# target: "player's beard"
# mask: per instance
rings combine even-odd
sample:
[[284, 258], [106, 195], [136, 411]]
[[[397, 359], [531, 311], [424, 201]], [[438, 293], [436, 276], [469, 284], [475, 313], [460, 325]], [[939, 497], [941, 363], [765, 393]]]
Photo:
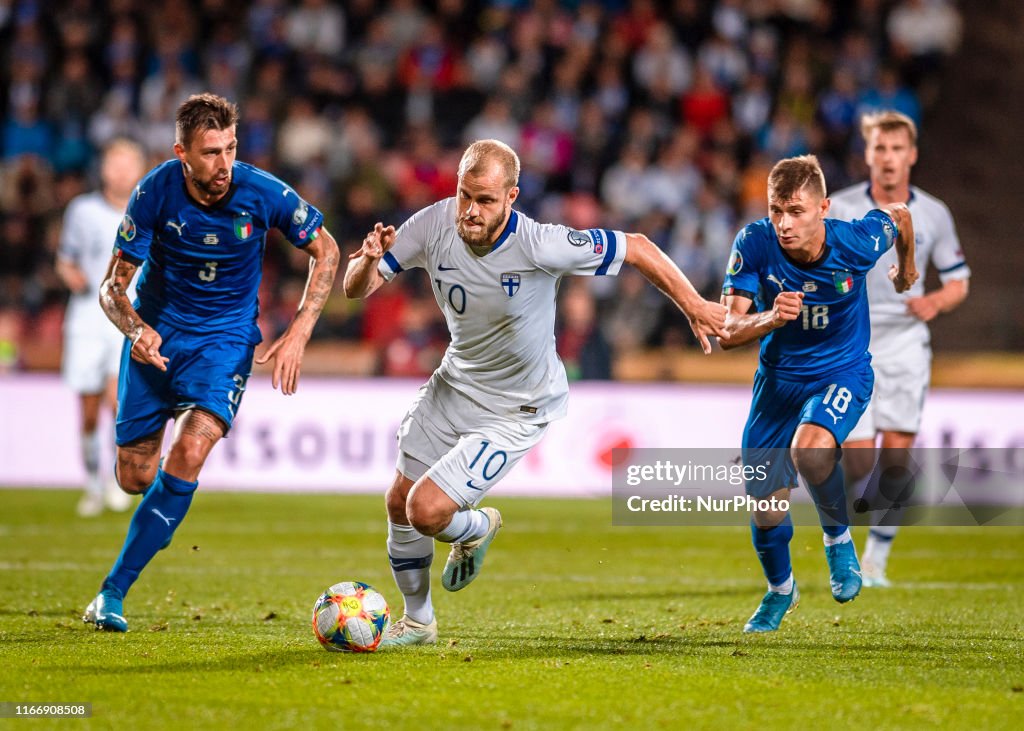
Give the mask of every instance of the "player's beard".
[[493, 240], [498, 230], [504, 222], [507, 214], [507, 208], [491, 220], [483, 219], [478, 216], [472, 217], [482, 222], [482, 226], [469, 229], [466, 225], [466, 217], [460, 215], [457, 221], [457, 231], [464, 242], [473, 247], [481, 247], [490, 244]]
[[[230, 188], [231, 180], [231, 171], [217, 171], [211, 175], [208, 179], [204, 180], [199, 177], [191, 166], [186, 166], [186, 171], [190, 180], [194, 186], [205, 194], [212, 197], [223, 195]], [[226, 181], [221, 184], [216, 183], [217, 178], [226, 176]]]

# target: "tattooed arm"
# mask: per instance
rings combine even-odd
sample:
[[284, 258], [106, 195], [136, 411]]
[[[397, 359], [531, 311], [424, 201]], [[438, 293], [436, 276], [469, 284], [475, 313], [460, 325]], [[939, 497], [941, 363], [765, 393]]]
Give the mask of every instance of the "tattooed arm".
[[336, 241], [326, 229], [321, 227], [318, 237], [302, 249], [311, 256], [310, 273], [298, 311], [287, 329], [255, 363], [263, 364], [274, 358], [273, 381], [274, 388], [280, 387], [286, 396], [296, 392], [304, 350], [332, 288], [339, 263], [340, 254]]
[[118, 256], [113, 256], [100, 288], [99, 303], [106, 315], [122, 333], [132, 341], [131, 357], [138, 362], [151, 364], [161, 370], [166, 371], [167, 358], [162, 356], [159, 351], [163, 338], [152, 328], [143, 321], [133, 307], [127, 295], [128, 288], [137, 269], [136, 265]]

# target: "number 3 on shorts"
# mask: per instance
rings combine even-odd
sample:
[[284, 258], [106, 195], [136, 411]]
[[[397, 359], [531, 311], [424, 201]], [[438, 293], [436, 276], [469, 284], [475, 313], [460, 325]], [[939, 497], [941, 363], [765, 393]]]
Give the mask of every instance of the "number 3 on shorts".
[[[506, 452], [501, 450], [492, 450], [485, 460], [484, 456], [492, 444], [486, 440], [481, 440], [481, 447], [468, 467], [472, 472], [478, 468], [485, 484], [497, 477], [508, 461], [508, 456]], [[484, 484], [474, 484], [474, 477], [467, 481], [467, 487], [474, 489], [483, 489]]]

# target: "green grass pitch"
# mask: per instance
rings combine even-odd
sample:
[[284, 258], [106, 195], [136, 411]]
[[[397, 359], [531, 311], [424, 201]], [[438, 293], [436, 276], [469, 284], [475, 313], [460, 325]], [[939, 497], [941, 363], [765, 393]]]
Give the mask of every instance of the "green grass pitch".
[[311, 605], [325, 587], [344, 578], [367, 581], [385, 593], [396, 617], [402, 610], [385, 555], [382, 499], [376, 497], [202, 493], [170, 548], [158, 555], [125, 601], [131, 631], [125, 635], [98, 633], [78, 620], [120, 547], [128, 516], [110, 515], [87, 521], [73, 517], [76, 492], [0, 489], [0, 702], [93, 703], [91, 720], [0, 720], [9, 728], [81, 727], [122, 729], [313, 728], [699, 728], [1020, 728], [1024, 707], [1024, 528], [914, 528], [899, 535], [889, 573], [898, 587], [866, 591], [851, 605], [839, 606], [830, 597], [819, 530], [799, 527], [792, 548], [803, 601], [777, 634], [746, 638], [740, 630], [765, 590], [746, 530], [731, 528], [612, 528], [609, 500], [492, 500], [506, 518], [480, 579], [462, 593], [448, 594], [436, 584], [447, 551], [437, 546], [434, 591], [442, 638], [437, 646], [356, 656], [324, 652], [309, 627]]

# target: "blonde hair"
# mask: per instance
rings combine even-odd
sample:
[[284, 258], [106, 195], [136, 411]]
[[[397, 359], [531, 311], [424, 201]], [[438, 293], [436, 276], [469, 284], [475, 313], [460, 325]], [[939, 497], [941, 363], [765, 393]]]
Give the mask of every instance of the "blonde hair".
[[806, 187], [810, 192], [822, 198], [826, 198], [826, 182], [818, 160], [815, 155], [805, 155], [780, 160], [771, 170], [768, 180], [768, 200], [786, 201], [791, 199]]
[[104, 144], [102, 148], [101, 157], [106, 157], [108, 154], [119, 151], [126, 151], [138, 156], [139, 159], [144, 163], [146, 159], [146, 154], [143, 148], [138, 142], [133, 139], [128, 137], [119, 136], [113, 138]]
[[912, 146], [917, 146], [917, 130], [916, 125], [910, 117], [900, 112], [893, 110], [886, 110], [865, 114], [861, 119], [860, 126], [862, 137], [867, 142], [872, 131], [876, 128], [884, 132], [889, 132], [901, 129], [906, 129]]
[[520, 172], [520, 161], [515, 151], [508, 145], [500, 141], [492, 139], [474, 141], [466, 150], [461, 159], [458, 170], [458, 175], [461, 180], [466, 174], [480, 175], [488, 172], [491, 161], [496, 161], [501, 165], [505, 180], [506, 188], [511, 189], [517, 185]]

